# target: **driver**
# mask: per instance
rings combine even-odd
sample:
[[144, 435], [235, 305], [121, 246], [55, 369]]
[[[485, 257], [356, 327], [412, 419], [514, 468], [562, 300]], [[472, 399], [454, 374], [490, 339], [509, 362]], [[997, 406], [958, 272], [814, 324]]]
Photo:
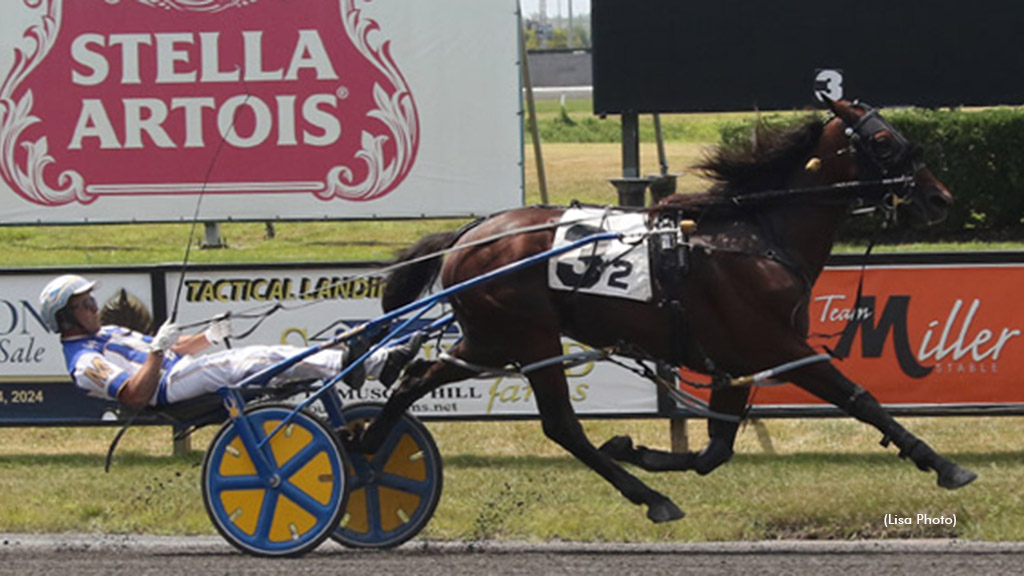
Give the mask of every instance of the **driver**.
[[[231, 333], [227, 319], [216, 320], [203, 332], [184, 336], [173, 322], [166, 322], [153, 337], [117, 325], [101, 325], [98, 306], [92, 294], [97, 282], [70, 273], [56, 278], [44, 287], [40, 295], [41, 315], [47, 328], [60, 334], [67, 367], [77, 387], [92, 395], [115, 400], [131, 408], [167, 405], [237, 384], [246, 378], [272, 365], [301, 353], [304, 349], [291, 346], [250, 346], [194, 356], [212, 345], [221, 344]], [[388, 388], [396, 381], [405, 365], [415, 357], [421, 345], [422, 333], [416, 333], [407, 343], [376, 351], [365, 360], [363, 365], [346, 375], [345, 381], [354, 388], [360, 388], [368, 374]], [[363, 352], [350, 348], [323, 350], [303, 360], [273, 379], [272, 384], [298, 380], [330, 378], [339, 373], [348, 359], [360, 357]]]

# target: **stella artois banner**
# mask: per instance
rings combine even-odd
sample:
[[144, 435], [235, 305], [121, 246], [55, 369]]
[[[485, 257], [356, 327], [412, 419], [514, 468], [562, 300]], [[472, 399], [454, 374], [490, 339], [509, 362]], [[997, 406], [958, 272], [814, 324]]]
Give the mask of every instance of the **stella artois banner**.
[[425, 3], [394, 0], [8, 0], [0, 26], [0, 224], [191, 220], [199, 205], [201, 220], [246, 220], [450, 216], [486, 213], [522, 204], [521, 140], [516, 1], [434, 0]]

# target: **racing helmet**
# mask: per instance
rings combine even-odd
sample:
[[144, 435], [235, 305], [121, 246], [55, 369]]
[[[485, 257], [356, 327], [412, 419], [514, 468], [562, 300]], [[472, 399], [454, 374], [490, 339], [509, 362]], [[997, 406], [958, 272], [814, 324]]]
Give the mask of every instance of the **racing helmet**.
[[72, 296], [83, 294], [91, 290], [96, 286], [97, 282], [88, 280], [78, 275], [69, 274], [58, 277], [49, 282], [40, 293], [39, 299], [41, 307], [40, 311], [44, 325], [53, 332], [60, 332], [60, 327], [57, 317], [59, 312], [65, 308]]

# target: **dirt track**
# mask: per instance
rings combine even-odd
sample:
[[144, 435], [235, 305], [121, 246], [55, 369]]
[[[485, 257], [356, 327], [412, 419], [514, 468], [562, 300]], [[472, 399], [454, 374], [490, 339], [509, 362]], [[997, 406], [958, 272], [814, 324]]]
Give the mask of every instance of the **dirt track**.
[[1024, 574], [1024, 543], [988, 543], [953, 541], [773, 542], [678, 544], [628, 544], [477, 542], [414, 542], [392, 552], [351, 552], [329, 542], [302, 559], [272, 560], [244, 556], [216, 537], [156, 537], [93, 535], [0, 535], [0, 575], [67, 574], [83, 575], [104, 574], [160, 575], [183, 574], [241, 574], [256, 576], [276, 574], [386, 574], [428, 576], [495, 574], [521, 574], [535, 576], [550, 574], [638, 574], [651, 575], [688, 573], [711, 574], [800, 574], [824, 571], [829, 574], [924, 574], [938, 576], [955, 573], [980, 574]]

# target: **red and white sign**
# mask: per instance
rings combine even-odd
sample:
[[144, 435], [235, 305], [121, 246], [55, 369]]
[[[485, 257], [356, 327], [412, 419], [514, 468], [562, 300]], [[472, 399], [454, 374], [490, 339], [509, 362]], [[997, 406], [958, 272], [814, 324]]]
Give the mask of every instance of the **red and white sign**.
[[191, 218], [202, 195], [200, 218], [206, 220], [347, 218], [479, 214], [522, 204], [521, 133], [519, 121], [518, 44], [514, 2], [352, 0], [12, 0], [0, 28], [0, 223], [100, 221], [173, 221]]

